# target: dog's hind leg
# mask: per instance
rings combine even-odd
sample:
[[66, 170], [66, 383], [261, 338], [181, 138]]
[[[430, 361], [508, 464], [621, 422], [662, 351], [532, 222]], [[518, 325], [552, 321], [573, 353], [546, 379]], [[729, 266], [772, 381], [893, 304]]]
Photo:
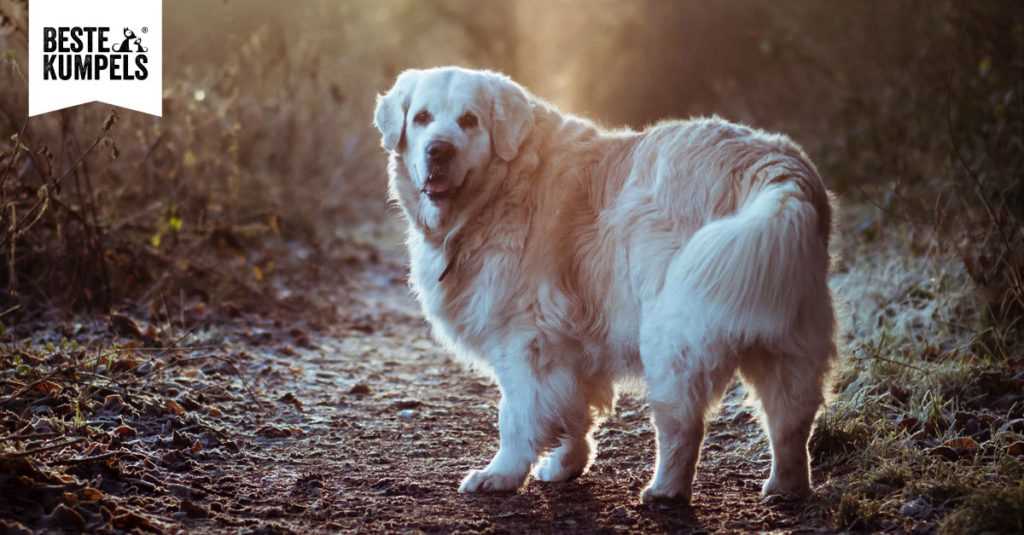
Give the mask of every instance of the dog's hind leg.
[[674, 500], [688, 503], [692, 494], [692, 483], [704, 435], [706, 414], [719, 400], [736, 372], [732, 359], [720, 354], [709, 354], [706, 348], [702, 355], [690, 347], [676, 354], [656, 355], [644, 360], [649, 402], [656, 432], [657, 452], [654, 477], [641, 495], [641, 501]]
[[762, 489], [763, 495], [782, 494], [800, 497], [810, 494], [811, 488], [808, 448], [808, 442], [815, 416], [823, 403], [827, 376], [836, 352], [832, 337], [831, 310], [827, 309], [815, 313], [810, 325], [805, 325], [806, 336], [790, 337], [784, 347], [753, 352], [742, 356], [740, 363], [740, 372], [744, 382], [751, 386], [759, 400], [762, 409], [761, 420], [770, 442], [772, 457], [770, 474]]
[[705, 418], [710, 409], [717, 405], [725, 389], [734, 377], [737, 363], [735, 355], [726, 344], [720, 342], [713, 324], [708, 318], [709, 306], [679, 277], [669, 277], [659, 295], [643, 309], [640, 337], [640, 356], [647, 385], [647, 394], [656, 433], [657, 453], [654, 477], [641, 495], [641, 501], [669, 500], [689, 502], [692, 492], [692, 484], [705, 430]]
[[603, 377], [587, 381], [580, 385], [580, 393], [587, 406], [587, 410], [582, 412], [582, 421], [563, 424], [564, 435], [560, 439], [560, 444], [538, 463], [534, 471], [534, 476], [539, 480], [549, 482], [567, 481], [583, 474], [593, 460], [596, 450], [592, 434], [604, 416], [611, 412], [614, 402], [614, 386], [609, 378]]

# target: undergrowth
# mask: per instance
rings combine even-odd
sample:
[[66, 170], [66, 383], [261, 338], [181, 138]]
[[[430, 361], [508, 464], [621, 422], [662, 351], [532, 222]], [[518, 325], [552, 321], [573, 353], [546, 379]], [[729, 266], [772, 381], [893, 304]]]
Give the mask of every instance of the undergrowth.
[[811, 444], [816, 470], [825, 480], [814, 505], [839, 529], [870, 530], [895, 525], [907, 529], [937, 529], [946, 533], [1018, 531], [1024, 504], [1018, 483], [1024, 478], [1024, 354], [1013, 327], [993, 328], [987, 305], [953, 248], [918, 228], [897, 224], [883, 224], [884, 231], [867, 241], [855, 231], [865, 218], [885, 219], [885, 214], [871, 205], [847, 208], [843, 228], [848, 229], [840, 253], [844, 259], [833, 281], [833, 290], [845, 305], [845, 358], [835, 376], [835, 398], [818, 420]]

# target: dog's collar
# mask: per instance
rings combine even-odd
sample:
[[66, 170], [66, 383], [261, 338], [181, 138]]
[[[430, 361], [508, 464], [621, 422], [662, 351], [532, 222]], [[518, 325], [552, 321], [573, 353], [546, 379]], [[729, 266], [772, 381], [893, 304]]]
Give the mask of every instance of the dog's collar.
[[442, 248], [445, 250], [450, 250], [451, 252], [450, 256], [448, 255], [446, 266], [438, 278], [438, 283], [443, 282], [446, 277], [452, 272], [460, 260], [461, 247], [463, 243], [460, 236], [453, 236], [450, 240], [448, 247]]
[[438, 278], [439, 283], [443, 281], [452, 269], [455, 263], [455, 256], [453, 256], [448, 262], [445, 268], [442, 272]]

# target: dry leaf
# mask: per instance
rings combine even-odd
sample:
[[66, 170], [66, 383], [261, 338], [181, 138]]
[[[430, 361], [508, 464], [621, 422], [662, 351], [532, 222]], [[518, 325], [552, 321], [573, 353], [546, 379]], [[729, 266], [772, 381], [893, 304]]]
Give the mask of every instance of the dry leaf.
[[135, 321], [131, 318], [122, 314], [114, 313], [109, 315], [109, 322], [111, 330], [117, 334], [123, 336], [139, 338], [143, 338], [143, 332]]
[[138, 367], [141, 361], [134, 354], [129, 354], [115, 361], [111, 367], [111, 372], [117, 372], [133, 370]]
[[122, 437], [136, 436], [137, 432], [134, 428], [126, 425], [121, 425], [112, 430], [112, 432], [115, 436]]
[[978, 443], [971, 437], [960, 437], [958, 438], [952, 439], [945, 442], [944, 445], [951, 448], [959, 450], [974, 451], [978, 449], [979, 447]]
[[80, 492], [81, 497], [83, 501], [87, 501], [91, 502], [100, 501], [104, 497], [103, 493], [99, 490], [95, 488], [91, 487], [84, 487]]
[[166, 409], [174, 414], [179, 416], [183, 416], [187, 411], [179, 403], [174, 400], [168, 399], [165, 404]]
[[39, 392], [52, 396], [58, 395], [63, 389], [60, 385], [54, 382], [50, 381], [43, 381], [35, 385], [34, 389]]

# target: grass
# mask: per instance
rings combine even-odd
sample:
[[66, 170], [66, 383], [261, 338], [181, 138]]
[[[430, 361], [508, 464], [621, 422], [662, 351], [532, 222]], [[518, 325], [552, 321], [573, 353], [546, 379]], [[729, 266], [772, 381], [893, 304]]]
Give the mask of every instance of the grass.
[[898, 526], [904, 529], [940, 530], [945, 533], [981, 532], [1020, 533], [1024, 496], [1020, 482], [1024, 476], [1024, 457], [1013, 445], [1024, 439], [1024, 425], [1017, 425], [1024, 414], [1024, 364], [1011, 328], [993, 329], [961, 261], [934, 236], [884, 220], [884, 215], [872, 208], [848, 206], [841, 228], [856, 229], [855, 222], [871, 218], [872, 238], [850, 230], [844, 234], [833, 289], [845, 304], [845, 358], [835, 377], [833, 402], [819, 418], [811, 444], [816, 469], [827, 476], [814, 505], [837, 529], [870, 530]]
[[942, 522], [939, 532], [948, 534], [970, 532], [977, 533], [1024, 532], [1024, 483], [1014, 487], [980, 491], [971, 495], [961, 507], [957, 509]]

